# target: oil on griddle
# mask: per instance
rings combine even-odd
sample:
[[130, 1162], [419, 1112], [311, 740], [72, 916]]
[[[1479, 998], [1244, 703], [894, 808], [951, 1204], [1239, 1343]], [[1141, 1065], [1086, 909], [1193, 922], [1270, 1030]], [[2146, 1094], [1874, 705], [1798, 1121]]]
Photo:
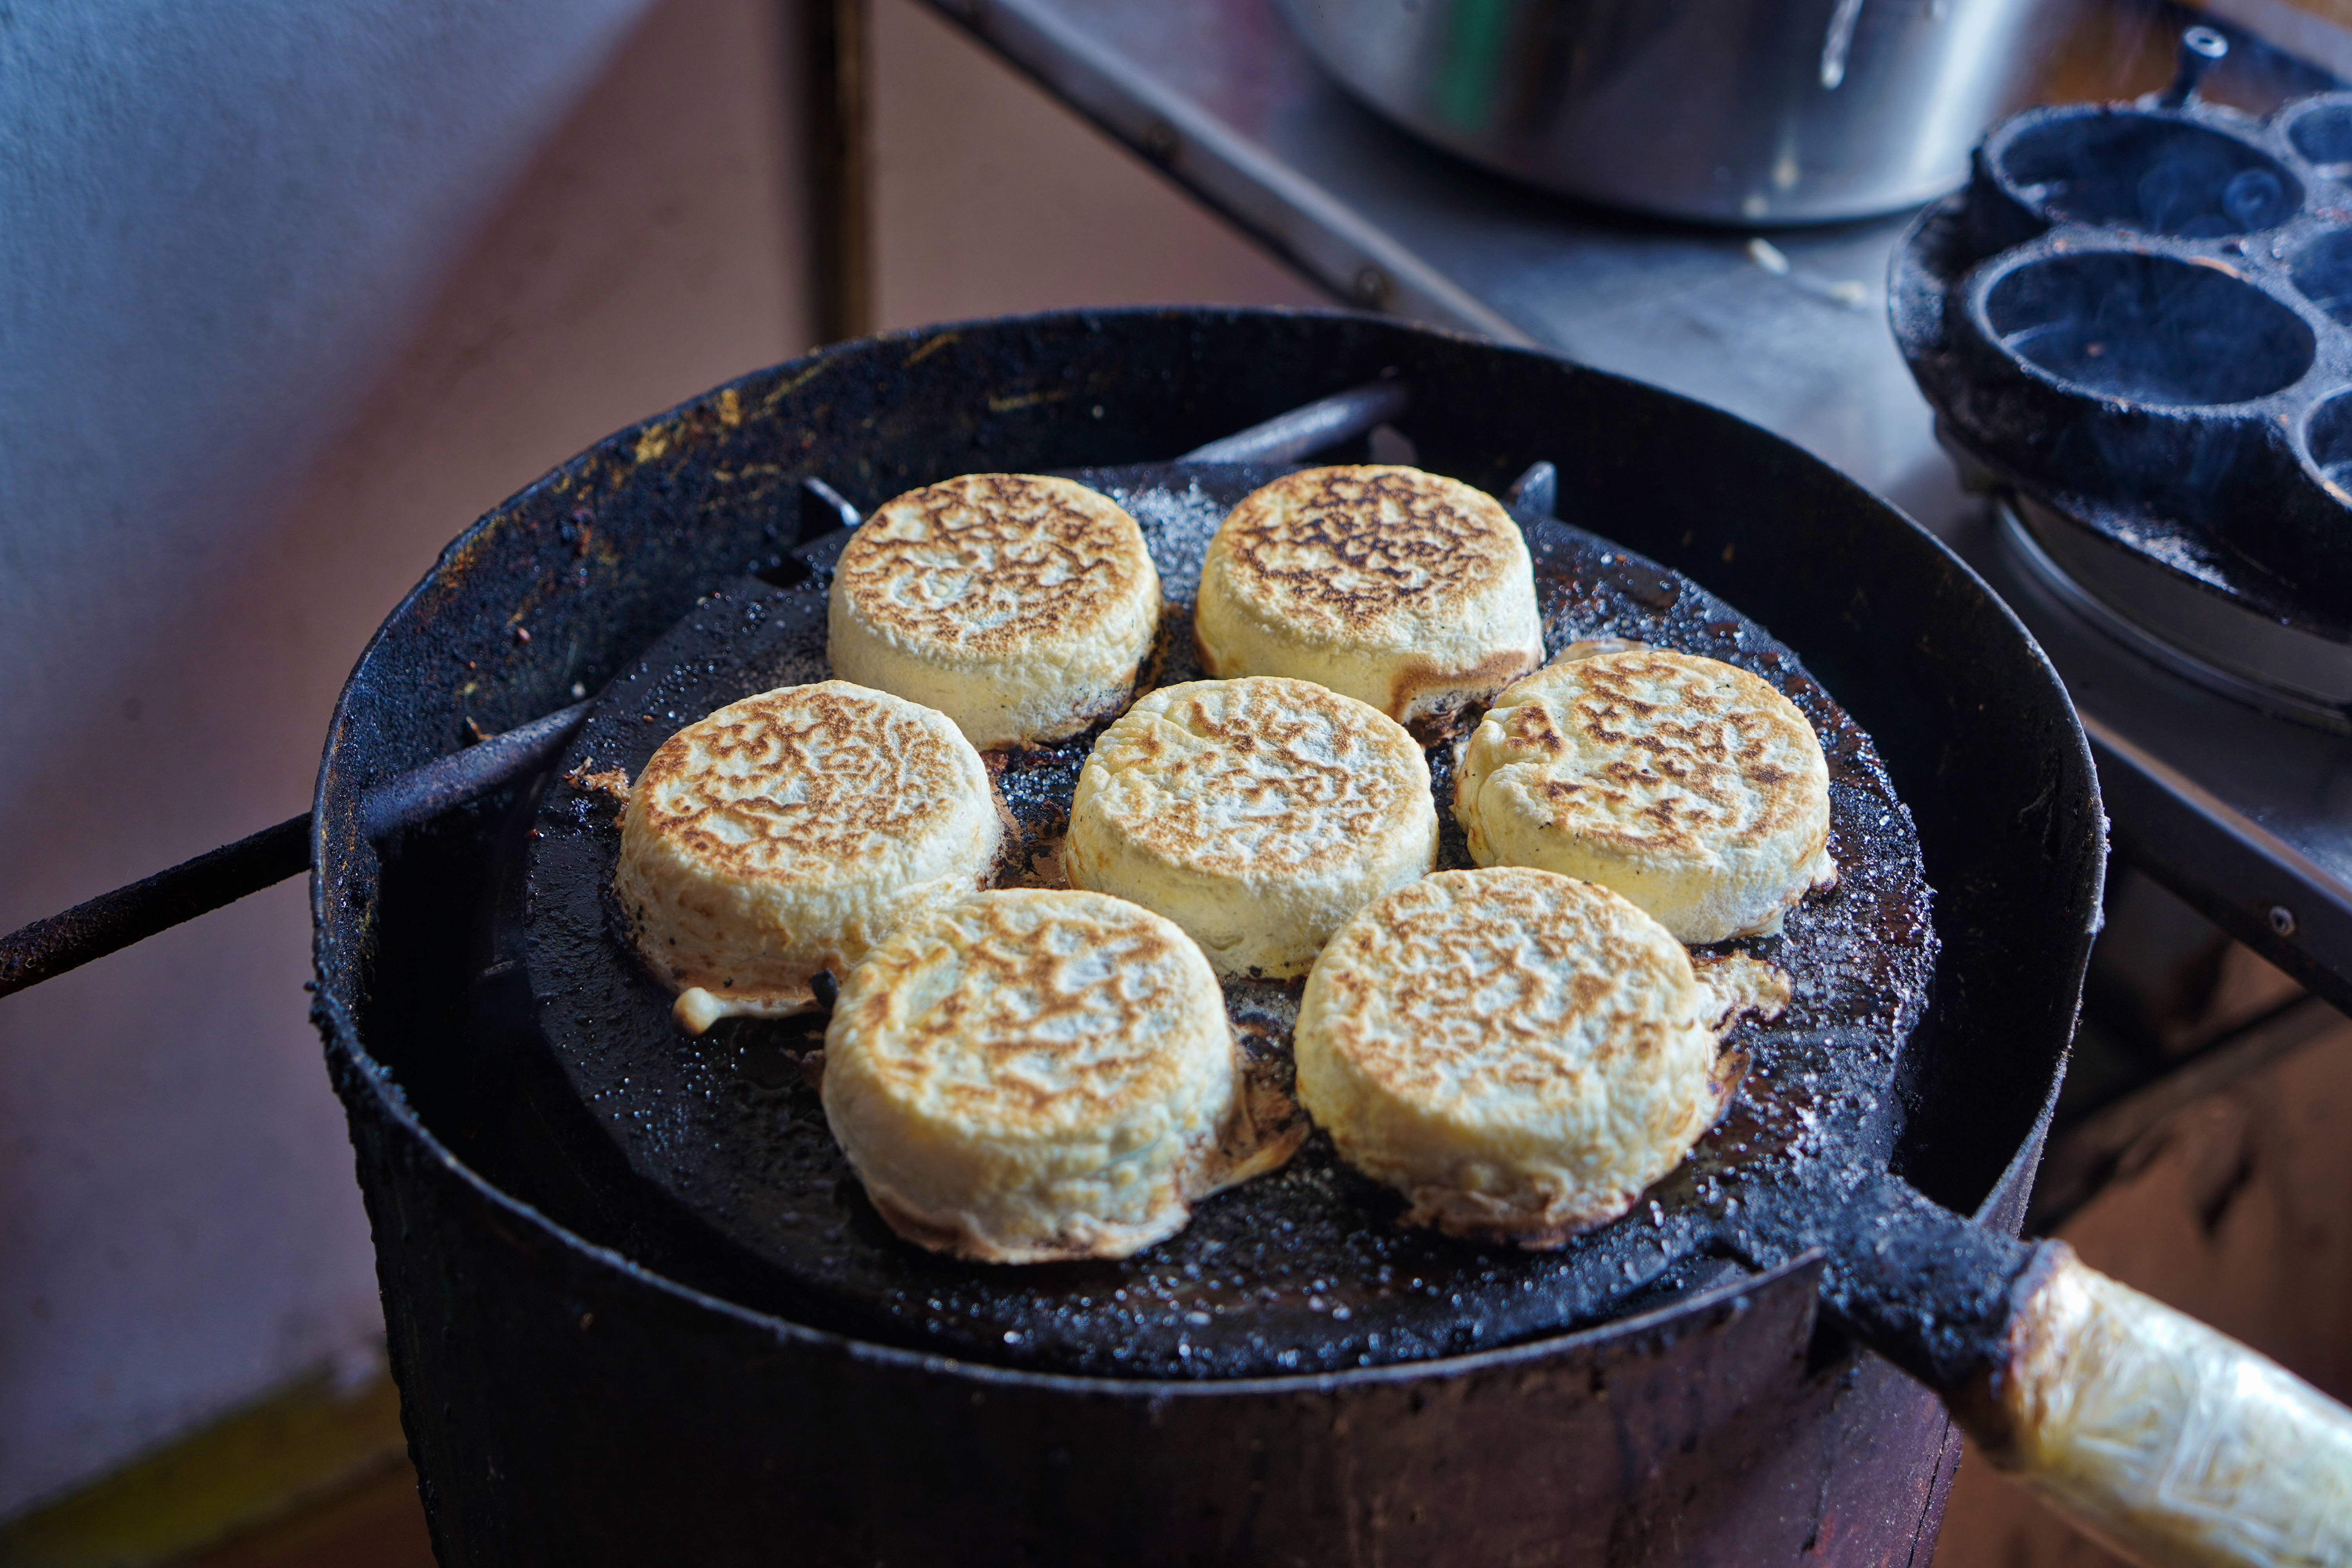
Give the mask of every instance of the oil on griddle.
[[[774, 1273], [778, 1299], [805, 1319], [866, 1337], [991, 1362], [1073, 1373], [1181, 1378], [1263, 1375], [1399, 1362], [1507, 1344], [1659, 1303], [1738, 1271], [1736, 1215], [1745, 1188], [1770, 1184], [1822, 1145], [1892, 1144], [1896, 1057], [1921, 1011], [1936, 950], [1917, 838], [1868, 740], [1786, 650], [1717, 597], [1587, 531], [1523, 512], [1550, 653], [1580, 637], [1622, 637], [1736, 662], [1770, 679], [1809, 716], [1828, 753], [1838, 889], [1791, 912], [1783, 936], [1723, 944], [1779, 963], [1795, 979], [1795, 1001], [1773, 1026], [1742, 1025], [1727, 1040], [1755, 1061], [1736, 1107], [1685, 1161], [1619, 1222], [1547, 1254], [1479, 1247], [1396, 1226], [1400, 1199], [1346, 1167], [1318, 1133], [1286, 1170], [1205, 1201], [1180, 1236], [1129, 1259], [1005, 1268], [938, 1258], [892, 1236], [862, 1195], [799, 1063], [822, 1042], [823, 1018], [728, 1022], [690, 1039], [669, 1021], [670, 995], [635, 962], [608, 889], [618, 846], [614, 803], [551, 777], [526, 853], [528, 966], [541, 1027], [567, 1082], [646, 1183]], [[839, 534], [803, 552], [812, 574], [784, 588], [751, 579], [711, 595], [607, 690], [562, 765], [638, 768], [670, 732], [719, 705], [762, 689], [824, 678], [825, 595]], [[1121, 501], [1141, 522], [1171, 603], [1145, 678], [1152, 685], [1198, 678], [1188, 615], [1202, 552], [1225, 510], [1280, 469], [1235, 465], [1123, 468], [1075, 474]], [[1045, 879], [1091, 732], [1051, 747], [990, 760], [1024, 837], [1002, 874], [1007, 884]], [[1237, 1035], [1262, 1071], [1285, 1076], [1297, 985], [1236, 981], [1226, 991]], [[1440, 866], [1469, 865], [1451, 809], [1451, 747], [1429, 751], [1443, 826]]]

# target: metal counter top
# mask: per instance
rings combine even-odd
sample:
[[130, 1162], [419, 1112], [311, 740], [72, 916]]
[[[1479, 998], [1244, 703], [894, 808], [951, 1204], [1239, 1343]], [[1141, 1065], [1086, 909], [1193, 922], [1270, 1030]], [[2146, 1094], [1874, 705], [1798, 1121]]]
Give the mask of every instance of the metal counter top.
[[1725, 407], [1805, 447], [1886, 497], [1953, 545], [2019, 610], [2066, 679], [2095, 742], [2118, 849], [2337, 1006], [2352, 1008], [2352, 740], [2256, 714], [2156, 668], [2079, 619], [2006, 556], [1985, 498], [1963, 490], [1887, 326], [1887, 258], [1908, 217], [1751, 237], [1622, 216], [1528, 190], [1423, 146], [1361, 108], [1318, 71], [1265, 0], [932, 0], [937, 8], [1344, 300], [1510, 342], [1542, 346]]

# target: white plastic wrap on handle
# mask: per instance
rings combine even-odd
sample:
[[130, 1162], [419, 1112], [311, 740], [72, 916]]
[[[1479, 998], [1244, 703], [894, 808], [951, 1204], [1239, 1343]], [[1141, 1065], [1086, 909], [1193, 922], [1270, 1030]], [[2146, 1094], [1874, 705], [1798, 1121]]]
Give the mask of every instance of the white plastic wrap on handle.
[[2208, 1568], [2208, 1564], [2352, 1566], [2352, 1413], [2262, 1355], [2169, 1308], [2095, 1272], [2063, 1248], [2053, 1268], [2011, 1320], [2006, 1363], [1955, 1405], [1963, 1425], [1994, 1461], [2115, 1550], [2152, 1568]]

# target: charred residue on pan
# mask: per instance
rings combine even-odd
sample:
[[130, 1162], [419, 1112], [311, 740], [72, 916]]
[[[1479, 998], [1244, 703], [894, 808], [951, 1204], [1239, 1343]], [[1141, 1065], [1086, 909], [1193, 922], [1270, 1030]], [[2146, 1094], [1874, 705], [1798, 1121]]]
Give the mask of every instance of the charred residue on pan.
[[[1738, 1252], [1746, 1193], [1782, 1180], [1826, 1146], [1884, 1147], [1895, 1135], [1895, 1058], [1922, 1008], [1936, 949], [1916, 835], [1869, 742], [1781, 646], [1698, 586], [1591, 533], [1525, 514], [1549, 653], [1582, 637], [1622, 637], [1729, 660], [1769, 678], [1808, 714], [1829, 753], [1838, 889], [1791, 912], [1784, 936], [1727, 943], [1789, 969], [1798, 992], [1781, 1020], [1729, 1036], [1755, 1062], [1733, 1109], [1688, 1159], [1618, 1222], [1549, 1254], [1481, 1247], [1395, 1225], [1402, 1200], [1344, 1165], [1318, 1133], [1285, 1170], [1206, 1201], [1178, 1237], [1129, 1259], [1006, 1268], [942, 1259], [897, 1238], [868, 1205], [832, 1138], [802, 1060], [822, 1041], [823, 1020], [737, 1021], [688, 1039], [669, 1024], [667, 994], [634, 963], [607, 890], [618, 845], [610, 805], [551, 784], [527, 854], [529, 967], [542, 1030], [567, 1079], [644, 1179], [773, 1276], [775, 1306], [864, 1336], [994, 1362], [1088, 1373], [1209, 1378], [1339, 1369], [1486, 1348], [1582, 1325], [1713, 1279]], [[749, 581], [705, 601], [610, 689], [566, 761], [636, 768], [675, 728], [752, 690], [824, 677], [824, 569], [838, 538], [809, 548], [811, 575], [783, 589]], [[1172, 596], [1225, 509], [1278, 469], [1166, 466], [1078, 473], [1139, 517]], [[1021, 837], [1001, 880], [1055, 886], [1069, 796], [1095, 732], [992, 760], [992, 772]], [[1260, 1079], [1284, 1088], [1298, 984], [1243, 981], [1227, 985], [1229, 1015]], [[1144, 686], [1196, 679], [1187, 597], [1171, 597]], [[1429, 750], [1446, 867], [1469, 864], [1451, 808], [1453, 754], [1448, 743]]]

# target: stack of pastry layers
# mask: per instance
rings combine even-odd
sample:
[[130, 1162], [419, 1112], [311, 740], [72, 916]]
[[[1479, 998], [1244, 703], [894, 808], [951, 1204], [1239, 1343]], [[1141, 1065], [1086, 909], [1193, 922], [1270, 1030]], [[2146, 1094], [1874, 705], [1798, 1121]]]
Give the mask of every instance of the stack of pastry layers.
[[[940, 1251], [994, 1263], [1129, 1255], [1175, 1233], [1202, 1197], [1287, 1160], [1306, 1129], [1256, 1106], [1224, 1013], [1220, 978], [1306, 979], [1295, 1037], [1297, 1098], [1347, 1160], [1405, 1194], [1405, 1220], [1492, 1242], [1546, 1247], [1618, 1216], [1685, 1154], [1737, 1090], [1717, 1037], [1736, 1009], [1777, 1012], [1787, 981], [1749, 959], [1696, 972], [1685, 946], [1771, 932], [1804, 893], [1831, 881], [1825, 765], [1810, 725], [1774, 688], [1743, 669], [1664, 650], [1628, 647], [1546, 666], [1529, 559], [1519, 528], [1490, 496], [1408, 467], [1346, 467], [1290, 474], [1237, 505], [1208, 547], [1192, 623], [1206, 679], [1133, 696], [1162, 607], [1140, 528], [1110, 500], [1064, 479], [974, 474], [908, 493], [877, 511], [844, 547], [829, 605], [833, 681], [759, 695], [688, 726], [659, 748], [631, 792], [615, 886], [647, 966], [677, 994], [681, 1026], [812, 1008], [836, 984], [821, 1086], [827, 1120], [879, 1213], [902, 1237]], [[1005, 836], [981, 752], [1066, 738], [1110, 718], [1080, 772], [1062, 856], [1069, 889], [988, 889]], [[1454, 809], [1479, 869], [1434, 873], [1439, 827], [1422, 742], [1458, 745]]]

